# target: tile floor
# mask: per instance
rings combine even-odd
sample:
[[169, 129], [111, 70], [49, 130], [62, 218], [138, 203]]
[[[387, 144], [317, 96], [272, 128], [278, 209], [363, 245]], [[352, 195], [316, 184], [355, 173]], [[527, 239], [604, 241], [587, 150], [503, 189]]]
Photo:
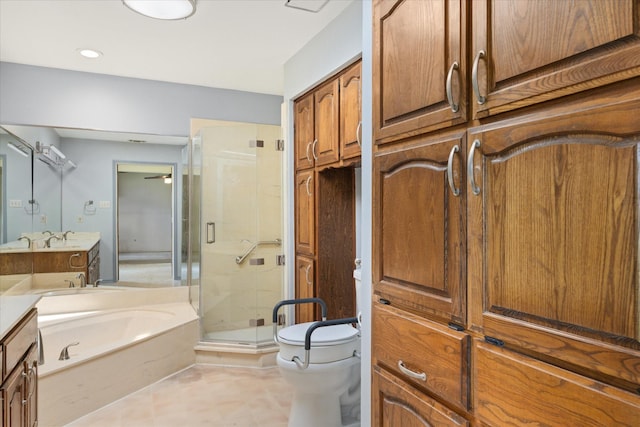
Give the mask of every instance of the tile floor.
[[211, 365], [195, 365], [70, 423], [67, 427], [193, 427], [205, 426], [226, 427], [236, 426], [243, 427], [286, 427], [292, 396], [291, 392], [280, 375], [277, 367], [260, 369], [223, 367]]

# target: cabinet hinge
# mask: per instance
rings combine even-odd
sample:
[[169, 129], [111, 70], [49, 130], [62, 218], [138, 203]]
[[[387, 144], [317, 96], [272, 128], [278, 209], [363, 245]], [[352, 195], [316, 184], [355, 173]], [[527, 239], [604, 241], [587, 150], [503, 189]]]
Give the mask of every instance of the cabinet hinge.
[[487, 336], [485, 336], [485, 340], [487, 343], [501, 347], [505, 346], [504, 345], [504, 342], [501, 340], [493, 337]]
[[458, 331], [464, 331], [464, 327], [451, 322], [449, 324], [448, 322], [448, 327], [451, 329]]
[[284, 151], [285, 143], [284, 139], [277, 139], [276, 142], [276, 151]]
[[285, 255], [283, 254], [276, 256], [276, 265], [280, 266], [284, 266], [285, 264]]

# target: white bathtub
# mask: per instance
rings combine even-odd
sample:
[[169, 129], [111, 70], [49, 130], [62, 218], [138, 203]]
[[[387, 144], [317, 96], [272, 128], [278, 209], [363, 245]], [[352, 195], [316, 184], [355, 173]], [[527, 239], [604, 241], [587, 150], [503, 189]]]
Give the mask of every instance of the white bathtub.
[[[63, 425], [137, 390], [189, 366], [195, 362], [194, 345], [198, 339], [198, 327], [197, 316], [189, 303], [170, 303], [121, 309], [40, 315], [38, 319], [43, 341], [45, 363], [38, 368], [40, 427]], [[58, 361], [62, 348], [76, 342], [80, 344], [68, 348], [70, 359]]]

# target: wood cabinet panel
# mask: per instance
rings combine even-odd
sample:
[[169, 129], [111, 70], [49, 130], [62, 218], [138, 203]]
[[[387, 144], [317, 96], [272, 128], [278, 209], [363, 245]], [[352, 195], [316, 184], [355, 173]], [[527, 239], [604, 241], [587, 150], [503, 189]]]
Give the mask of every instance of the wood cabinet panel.
[[313, 92], [295, 101], [294, 107], [294, 136], [295, 170], [306, 169], [314, 166], [314, 162], [311, 150], [314, 139], [314, 101]]
[[[479, 92], [487, 101], [478, 105], [478, 95], [473, 98], [475, 117], [481, 117], [601, 86], [640, 75], [640, 3], [636, 0], [565, 1], [543, 0], [519, 0], [511, 1], [489, 0], [476, 0], [473, 4], [473, 42], [472, 53], [477, 59]], [[485, 54], [479, 57], [481, 50]]]
[[[464, 181], [461, 174], [464, 167], [465, 132], [443, 134], [436, 138], [424, 138], [396, 149], [379, 153], [374, 160], [374, 187], [373, 204], [378, 207], [374, 212], [374, 256], [377, 268], [373, 270], [374, 291], [383, 298], [389, 299], [395, 305], [400, 305], [464, 325], [466, 317], [465, 309], [464, 252], [465, 233], [464, 218]], [[451, 186], [448, 177], [449, 168], [453, 178]], [[453, 192], [452, 187], [459, 192], [457, 197]]]
[[[315, 278], [314, 263], [313, 259], [303, 256], [296, 256], [296, 280], [295, 299], [311, 298], [316, 296], [315, 287]], [[295, 306], [296, 318], [296, 323], [313, 322], [311, 321], [319, 320], [316, 315], [316, 307], [312, 304], [299, 304]]]
[[357, 62], [344, 72], [340, 77], [340, 152], [343, 159], [355, 157], [361, 154], [361, 82], [361, 62]]
[[19, 362], [25, 355], [34, 342], [37, 335], [37, 312], [34, 308], [3, 340], [2, 345], [4, 349], [4, 363], [6, 367], [6, 374], [11, 369], [19, 364]]
[[[415, 387], [423, 388], [438, 394], [452, 404], [464, 410], [468, 409], [469, 399], [469, 335], [448, 328], [444, 326], [379, 303], [373, 303], [372, 328], [376, 332], [373, 336], [372, 348], [377, 365], [383, 366]], [[415, 378], [416, 374], [423, 378]]]
[[[380, 0], [373, 3], [373, 104], [374, 138], [378, 143], [390, 141], [420, 131], [433, 130], [464, 122], [466, 118], [466, 63], [465, 59], [466, 21], [466, 2], [458, 0], [412, 1]], [[446, 97], [447, 78], [450, 73], [452, 100], [458, 106], [454, 109]]]
[[31, 274], [33, 271], [33, 252], [29, 251], [30, 252], [0, 253], [0, 269], [3, 275], [24, 274]]
[[457, 413], [440, 404], [431, 398], [378, 367], [374, 366], [373, 370], [372, 387], [373, 391], [372, 402], [372, 425], [390, 427], [400, 426], [404, 427], [435, 426], [443, 427], [468, 426], [469, 422]]
[[315, 165], [322, 165], [332, 163], [338, 161], [340, 157], [340, 152], [339, 148], [340, 144], [339, 135], [340, 124], [339, 117], [339, 81], [337, 78], [320, 86], [314, 93], [315, 129], [315, 140], [312, 146], [311, 151], [315, 161]]
[[474, 406], [477, 417], [488, 425], [505, 426], [539, 425], [588, 426], [637, 426], [640, 419], [640, 396], [611, 387], [607, 385], [499, 347], [477, 342], [475, 346], [474, 397]]
[[[543, 353], [560, 358], [570, 357], [579, 366], [640, 383], [640, 362], [619, 364], [622, 358], [610, 358], [594, 363], [592, 353], [575, 354], [548, 347], [553, 340], [543, 342], [531, 341], [543, 337], [534, 333], [542, 328], [560, 338], [568, 334], [601, 346], [605, 353], [610, 352], [609, 344], [624, 347], [640, 357], [640, 331], [637, 324], [640, 295], [640, 280], [638, 276], [638, 156], [640, 136], [640, 122], [636, 119], [640, 106], [640, 89], [638, 85], [620, 88], [604, 97], [593, 96], [601, 105], [591, 104], [589, 96], [575, 105], [569, 104], [528, 117], [470, 130], [470, 141], [478, 141], [474, 162], [480, 194], [468, 196], [469, 255], [468, 266], [471, 287], [471, 318], [474, 328], [499, 339], [528, 341], [527, 347], [539, 347]], [[530, 338], [520, 336], [509, 326], [514, 322], [500, 322], [500, 318], [517, 320], [519, 325], [532, 331]]]
[[296, 173], [295, 180], [295, 226], [296, 252], [302, 254], [311, 255], [315, 255], [315, 189], [316, 181], [314, 178], [315, 174], [314, 170], [307, 170]]

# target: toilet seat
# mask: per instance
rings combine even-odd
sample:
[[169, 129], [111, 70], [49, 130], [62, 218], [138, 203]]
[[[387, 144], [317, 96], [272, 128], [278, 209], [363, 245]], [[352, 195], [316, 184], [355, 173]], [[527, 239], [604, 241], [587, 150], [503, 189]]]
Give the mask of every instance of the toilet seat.
[[[353, 357], [355, 351], [360, 351], [360, 333], [358, 329], [346, 324], [322, 327], [315, 330], [311, 337], [310, 363], [328, 363]], [[314, 322], [308, 322], [284, 328], [278, 332], [278, 336], [280, 347], [280, 356], [285, 360], [292, 360], [296, 355], [299, 359], [304, 360], [305, 352], [304, 346], [306, 333], [309, 328]]]

